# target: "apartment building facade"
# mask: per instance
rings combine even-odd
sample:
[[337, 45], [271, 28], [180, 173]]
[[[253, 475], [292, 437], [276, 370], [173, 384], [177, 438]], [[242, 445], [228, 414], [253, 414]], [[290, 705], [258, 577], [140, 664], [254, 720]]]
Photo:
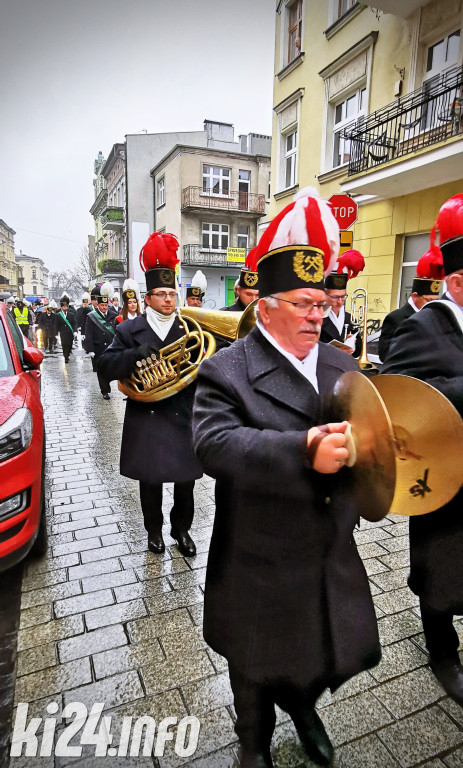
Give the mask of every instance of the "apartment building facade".
[[0, 292], [7, 292], [14, 295], [23, 296], [23, 279], [21, 267], [16, 263], [14, 251], [14, 237], [16, 233], [4, 220], [0, 219]]
[[180, 243], [179, 283], [183, 296], [197, 269], [201, 269], [209, 282], [204, 304], [213, 310], [234, 302], [233, 288], [248, 252], [257, 242], [257, 223], [266, 215], [269, 199], [270, 137], [254, 134], [239, 136], [239, 142], [234, 142], [233, 125], [219, 124], [224, 148], [219, 146], [197, 147], [180, 144], [175, 146], [151, 172], [154, 190], [155, 230], [176, 233]]
[[90, 209], [90, 212], [94, 219], [95, 232], [94, 237], [93, 248], [96, 264], [108, 258], [108, 234], [107, 230], [103, 228], [103, 219], [106, 214], [108, 193], [107, 192], [107, 183], [103, 173], [106, 162], [101, 150], [94, 162], [94, 177], [93, 181], [94, 193], [94, 201]]
[[38, 297], [48, 299], [49, 295], [49, 271], [42, 259], [24, 254], [20, 250], [20, 253], [15, 255], [16, 264], [21, 268], [24, 282], [22, 288], [24, 297], [34, 300]]
[[353, 286], [366, 288], [369, 295], [369, 331], [378, 330], [385, 314], [403, 303], [409, 294], [417, 260], [428, 248], [429, 234], [440, 206], [449, 196], [463, 190], [462, 40], [463, 0], [364, 0], [361, 4], [352, 0], [279, 0], [276, 4], [275, 72], [272, 162], [271, 218], [292, 199], [294, 192], [308, 184], [317, 187], [323, 199], [342, 192], [351, 195], [359, 205], [359, 217], [353, 228], [353, 245], [365, 255], [366, 269]]

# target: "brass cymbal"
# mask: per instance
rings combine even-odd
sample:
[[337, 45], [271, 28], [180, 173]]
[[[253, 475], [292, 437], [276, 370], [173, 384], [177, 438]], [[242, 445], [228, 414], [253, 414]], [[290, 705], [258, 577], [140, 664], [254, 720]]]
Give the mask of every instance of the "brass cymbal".
[[463, 483], [462, 459], [463, 453], [463, 421], [451, 402], [435, 388], [423, 381], [407, 376], [386, 374], [377, 376], [371, 380], [383, 399], [393, 425], [396, 459], [396, 487], [390, 513], [407, 516], [422, 515], [438, 509], [454, 497]]
[[336, 408], [340, 409], [336, 417], [350, 421], [355, 446], [356, 460], [350, 471], [350, 493], [360, 516], [372, 522], [380, 521], [389, 511], [394, 494], [396, 475], [394, 440], [391, 422], [381, 396], [367, 377], [358, 372], [347, 372], [337, 380], [334, 391]]

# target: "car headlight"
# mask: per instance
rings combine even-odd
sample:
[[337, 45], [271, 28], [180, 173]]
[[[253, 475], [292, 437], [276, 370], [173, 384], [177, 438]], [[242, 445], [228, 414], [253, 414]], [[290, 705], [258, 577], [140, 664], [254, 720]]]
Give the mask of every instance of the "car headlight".
[[11, 458], [27, 449], [30, 444], [32, 437], [32, 416], [30, 410], [26, 408], [19, 408], [0, 428], [0, 462]]

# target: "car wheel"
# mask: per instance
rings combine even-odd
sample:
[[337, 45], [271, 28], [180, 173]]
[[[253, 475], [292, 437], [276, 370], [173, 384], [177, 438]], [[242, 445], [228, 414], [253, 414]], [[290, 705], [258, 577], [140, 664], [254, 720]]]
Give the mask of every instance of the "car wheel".
[[48, 538], [46, 514], [45, 491], [45, 479], [44, 474], [42, 474], [41, 493], [41, 498], [40, 517], [38, 531], [36, 539], [30, 551], [31, 557], [39, 557], [47, 553], [48, 547]]

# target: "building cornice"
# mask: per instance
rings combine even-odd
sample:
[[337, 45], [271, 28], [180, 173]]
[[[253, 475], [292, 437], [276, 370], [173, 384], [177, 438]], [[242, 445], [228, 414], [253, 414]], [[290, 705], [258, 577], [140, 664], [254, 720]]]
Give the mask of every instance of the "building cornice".
[[261, 161], [265, 158], [270, 160], [270, 155], [265, 155], [261, 153], [252, 154], [239, 152], [239, 151], [234, 152], [227, 150], [214, 147], [199, 147], [192, 145], [187, 145], [177, 144], [160, 160], [158, 164], [151, 169], [150, 176], [153, 177], [163, 170], [173, 159], [183, 153], [188, 154], [213, 155], [215, 154], [241, 160], [246, 159], [255, 162]]
[[328, 65], [318, 72], [320, 77], [325, 80], [330, 77], [344, 67], [346, 64], [369, 48], [375, 45], [378, 35], [378, 31], [373, 31], [359, 41], [359, 42], [352, 46], [340, 56]]
[[305, 91], [305, 87], [301, 87], [293, 92], [283, 100], [273, 107], [273, 109], [277, 114], [281, 112], [293, 103], [304, 96]]

